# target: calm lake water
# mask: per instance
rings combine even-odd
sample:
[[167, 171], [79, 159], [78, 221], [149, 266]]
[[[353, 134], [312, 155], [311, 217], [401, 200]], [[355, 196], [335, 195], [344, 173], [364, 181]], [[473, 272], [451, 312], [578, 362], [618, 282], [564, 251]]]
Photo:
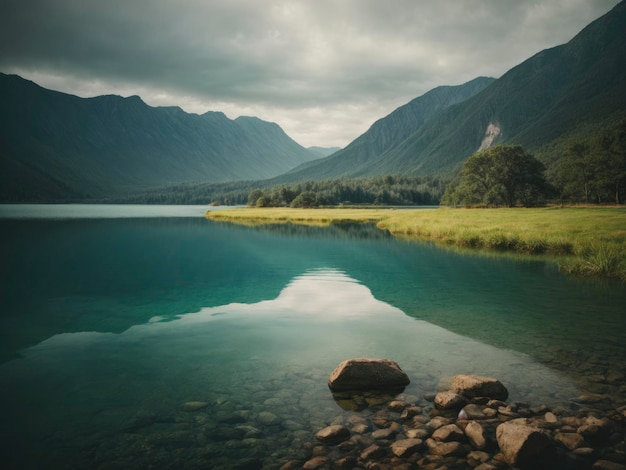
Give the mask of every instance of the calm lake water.
[[329, 393], [327, 378], [339, 362], [350, 357], [384, 357], [396, 360], [412, 380], [401, 397], [420, 402], [424, 394], [434, 393], [445, 378], [461, 372], [498, 377], [508, 388], [511, 401], [573, 407], [572, 399], [587, 392], [608, 394], [617, 402], [625, 402], [626, 328], [624, 315], [626, 288], [621, 284], [567, 278], [546, 261], [483, 257], [446, 251], [427, 244], [399, 241], [373, 227], [349, 225], [320, 228], [293, 226], [251, 228], [215, 223], [203, 218], [205, 206], [0, 206], [0, 462], [6, 468], [277, 468], [288, 459], [305, 458], [316, 430], [354, 412], [371, 417], [371, 409], [349, 410]]

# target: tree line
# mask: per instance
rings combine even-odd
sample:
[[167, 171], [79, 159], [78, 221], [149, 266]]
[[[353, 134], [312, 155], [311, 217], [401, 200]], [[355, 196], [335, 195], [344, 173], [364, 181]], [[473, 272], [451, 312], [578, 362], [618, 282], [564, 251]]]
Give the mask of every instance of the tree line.
[[427, 177], [385, 176], [351, 179], [337, 179], [318, 181], [308, 181], [300, 183], [285, 184], [269, 188], [260, 188], [252, 190], [249, 194], [247, 204], [251, 206], [264, 207], [278, 207], [282, 206], [299, 207], [308, 207], [331, 206], [344, 204], [391, 205], [438, 205], [446, 184], [438, 178]]

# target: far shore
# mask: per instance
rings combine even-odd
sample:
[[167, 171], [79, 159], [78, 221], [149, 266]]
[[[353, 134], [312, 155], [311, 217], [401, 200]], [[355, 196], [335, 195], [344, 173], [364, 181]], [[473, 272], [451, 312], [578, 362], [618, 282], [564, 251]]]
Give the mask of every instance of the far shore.
[[585, 276], [613, 278], [626, 282], [626, 207], [573, 207], [470, 209], [436, 208], [432, 209], [360, 208], [320, 208], [310, 209], [249, 207], [206, 212], [206, 217], [212, 220], [251, 225], [290, 223], [322, 226], [343, 223], [372, 223], [398, 237], [420, 240], [430, 240], [446, 246], [548, 256], [556, 261], [563, 272]]

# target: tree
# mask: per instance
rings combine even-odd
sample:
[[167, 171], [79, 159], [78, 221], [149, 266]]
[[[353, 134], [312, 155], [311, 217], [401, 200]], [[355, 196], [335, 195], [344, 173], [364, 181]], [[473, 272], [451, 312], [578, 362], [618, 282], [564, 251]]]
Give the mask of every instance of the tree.
[[532, 206], [539, 204], [546, 193], [548, 187], [544, 175], [545, 168], [542, 163], [526, 152], [518, 145], [499, 145], [474, 154], [466, 161], [461, 172], [458, 187], [449, 190], [455, 192], [444, 196], [448, 204], [452, 202], [467, 205], [504, 206], [513, 207], [517, 205]]

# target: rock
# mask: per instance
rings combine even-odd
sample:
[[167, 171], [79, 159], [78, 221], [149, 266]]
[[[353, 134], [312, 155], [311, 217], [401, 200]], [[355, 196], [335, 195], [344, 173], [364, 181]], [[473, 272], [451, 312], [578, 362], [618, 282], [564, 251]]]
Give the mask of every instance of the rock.
[[466, 451], [459, 442], [454, 441], [450, 442], [439, 442], [434, 439], [430, 438], [426, 440], [426, 444], [428, 447], [430, 453], [434, 455], [444, 456], [448, 456], [452, 455], [457, 456], [464, 455]]
[[403, 401], [397, 400], [392, 400], [388, 405], [389, 410], [396, 412], [401, 412], [406, 408], [410, 405], [409, 404]]
[[558, 423], [558, 419], [556, 415], [554, 413], [550, 412], [546, 412], [544, 416], [544, 420], [548, 423], [554, 424]]
[[578, 396], [574, 401], [581, 404], [593, 404], [602, 402], [609, 401], [609, 397], [607, 395], [589, 393]]
[[407, 457], [419, 451], [423, 445], [423, 441], [420, 439], [403, 439], [394, 442], [391, 447], [392, 453], [398, 457]]
[[467, 399], [463, 396], [453, 391], [445, 391], [437, 393], [434, 399], [434, 403], [437, 408], [447, 410], [454, 410], [463, 408], [467, 403]]
[[372, 438], [376, 439], [377, 440], [383, 440], [392, 438], [396, 433], [395, 431], [389, 428], [385, 428], [383, 429], [379, 429], [371, 433]]
[[418, 428], [416, 429], [410, 429], [406, 430], [405, 434], [407, 438], [412, 439], [422, 439], [422, 440], [429, 436], [430, 433], [427, 430]]
[[408, 376], [400, 368], [396, 362], [386, 359], [377, 359], [355, 358], [346, 360], [340, 363], [335, 370], [331, 373], [328, 384], [329, 388], [334, 391], [345, 390], [391, 389], [396, 388], [403, 388], [410, 383]]
[[427, 426], [432, 429], [434, 430], [438, 428], [449, 424], [453, 424], [451, 419], [440, 416], [436, 416], [429, 421], [428, 420]]
[[476, 420], [485, 419], [488, 417], [485, 413], [478, 405], [474, 404], [469, 404], [465, 406], [464, 405], [463, 409], [459, 415], [459, 419], [472, 420]]
[[487, 441], [483, 427], [478, 422], [474, 421], [470, 421], [465, 428], [465, 434], [470, 442], [476, 449], [480, 450], [485, 449], [487, 445]]
[[318, 457], [314, 457], [306, 462], [305, 463], [302, 468], [306, 470], [313, 470], [322, 468], [326, 466], [329, 461], [330, 460], [326, 457], [322, 456], [316, 456]]
[[341, 425], [332, 425], [322, 429], [316, 433], [316, 439], [320, 442], [327, 444], [336, 444], [343, 441], [347, 440], [350, 436], [350, 432], [345, 426]]
[[432, 435], [432, 438], [438, 441], [445, 442], [454, 441], [458, 441], [462, 440], [465, 436], [463, 430], [459, 428], [456, 424], [448, 424], [450, 425], [445, 425], [435, 430]]
[[409, 406], [403, 410], [400, 416], [401, 419], [406, 420], [411, 419], [415, 416], [422, 414], [423, 410], [423, 408], [418, 406]]
[[501, 451], [506, 461], [511, 465], [523, 468], [535, 468], [547, 465], [553, 459], [555, 449], [552, 441], [548, 435], [543, 432], [538, 428], [528, 425], [527, 420], [523, 418], [519, 418], [500, 424], [496, 430], [496, 438]]
[[606, 418], [601, 419], [593, 416], [590, 416], [585, 419], [583, 424], [578, 428], [577, 432], [583, 436], [584, 438], [601, 440], [607, 438], [611, 431], [612, 424], [610, 420]]
[[362, 460], [366, 460], [377, 459], [382, 457], [386, 454], [386, 450], [382, 447], [375, 444], [372, 444], [361, 452], [360, 457]]
[[487, 397], [498, 400], [506, 400], [508, 397], [508, 391], [501, 382], [496, 379], [474, 375], [455, 375], [451, 381], [451, 389], [457, 393], [469, 398], [478, 397]]
[[584, 444], [584, 438], [580, 434], [576, 433], [568, 433], [558, 432], [554, 437], [556, 441], [560, 442], [561, 444], [569, 450], [572, 451], [580, 447]]
[[606, 460], [598, 460], [593, 464], [592, 469], [595, 470], [626, 470], [626, 466], [618, 463], [613, 462]]
[[467, 456], [467, 460], [468, 464], [472, 467], [476, 467], [482, 463], [484, 463], [488, 461], [490, 457], [488, 453], [483, 451], [470, 451]]
[[355, 468], [358, 464], [358, 462], [356, 458], [352, 456], [346, 456], [334, 462], [334, 464], [333, 468], [340, 469], [351, 469]]
[[262, 424], [265, 425], [273, 425], [278, 424], [279, 420], [280, 420], [278, 416], [273, 413], [267, 411], [263, 411], [258, 414], [257, 421]]
[[196, 411], [204, 408], [208, 406], [208, 402], [198, 401], [189, 401], [191, 402], [187, 402], [182, 405], [182, 409], [185, 411]]

